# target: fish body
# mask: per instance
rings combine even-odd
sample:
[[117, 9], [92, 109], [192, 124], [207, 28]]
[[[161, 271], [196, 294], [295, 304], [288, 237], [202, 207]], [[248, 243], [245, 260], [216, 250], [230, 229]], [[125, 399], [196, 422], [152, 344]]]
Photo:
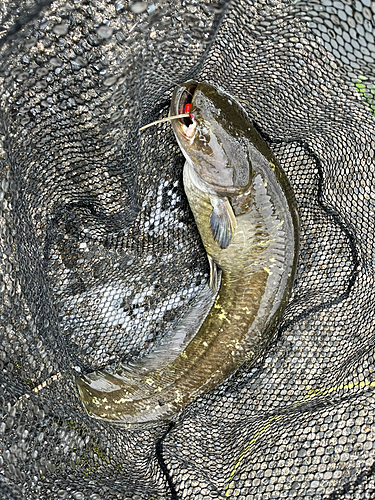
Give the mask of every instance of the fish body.
[[189, 403], [221, 383], [245, 361], [254, 362], [270, 342], [280, 321], [292, 288], [298, 256], [299, 234], [298, 214], [292, 189], [286, 176], [268, 146], [251, 123], [243, 110], [233, 98], [206, 83], [188, 82], [176, 88], [172, 98], [171, 115], [183, 114], [186, 103], [191, 105], [191, 117], [172, 121], [175, 135], [186, 160], [183, 174], [184, 188], [210, 263], [210, 285], [216, 295], [207, 314], [200, 314], [198, 323], [192, 316], [187, 320], [188, 340], [180, 343], [178, 349], [158, 362], [141, 362], [111, 370], [98, 371], [76, 379], [83, 403], [91, 416], [120, 425], [128, 425], [172, 419]]

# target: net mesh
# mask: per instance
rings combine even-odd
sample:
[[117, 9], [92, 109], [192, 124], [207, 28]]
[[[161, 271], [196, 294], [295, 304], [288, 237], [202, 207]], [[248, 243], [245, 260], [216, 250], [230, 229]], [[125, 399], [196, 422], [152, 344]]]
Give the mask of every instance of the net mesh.
[[[0, 491], [4, 499], [71, 499], [78, 500], [266, 498], [362, 499], [374, 497], [374, 438], [374, 221], [375, 5], [369, 0], [279, 2], [266, 0], [134, 2], [33, 0], [0, 3], [0, 108], [2, 145], [0, 151], [0, 319], [1, 418]], [[168, 122], [138, 133], [140, 126], [167, 114], [174, 86], [191, 78], [216, 85], [240, 100], [275, 153], [294, 187], [301, 220], [301, 247], [296, 282], [276, 338], [256, 366], [242, 368], [221, 385], [187, 407], [176, 423], [129, 431], [90, 418], [85, 414], [75, 383], [75, 376], [113, 363], [138, 359], [158, 345], [187, 310], [208, 280], [208, 262], [182, 188], [183, 159]]]

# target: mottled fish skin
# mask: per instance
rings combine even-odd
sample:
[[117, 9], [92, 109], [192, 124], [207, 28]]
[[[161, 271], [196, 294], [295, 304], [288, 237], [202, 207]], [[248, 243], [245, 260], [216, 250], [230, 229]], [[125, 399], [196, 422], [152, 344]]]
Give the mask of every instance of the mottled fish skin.
[[154, 366], [138, 363], [113, 370], [98, 371], [76, 379], [85, 410], [93, 417], [124, 426], [174, 419], [186, 405], [222, 382], [244, 362], [255, 362], [271, 340], [280, 321], [292, 287], [297, 264], [299, 232], [298, 217], [294, 196], [288, 180], [269, 148], [234, 99], [205, 83], [187, 82], [176, 89], [172, 98], [171, 115], [183, 112], [186, 101], [191, 103], [191, 113], [195, 120], [174, 120], [173, 126], [178, 142], [187, 160], [184, 167], [184, 188], [212, 268], [216, 265], [222, 270], [220, 290], [212, 307], [200, 325], [190, 319], [191, 339], [179, 352]]

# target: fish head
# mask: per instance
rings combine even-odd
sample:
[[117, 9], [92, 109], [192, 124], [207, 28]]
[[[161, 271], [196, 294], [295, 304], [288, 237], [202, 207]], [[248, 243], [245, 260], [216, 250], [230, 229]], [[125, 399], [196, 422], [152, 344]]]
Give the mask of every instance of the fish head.
[[173, 127], [177, 140], [184, 155], [199, 177], [211, 191], [223, 196], [240, 194], [248, 188], [251, 178], [251, 163], [247, 146], [246, 131], [252, 125], [239, 105], [234, 99], [209, 84], [190, 81], [176, 87], [172, 99], [170, 112], [171, 116], [184, 113], [187, 104], [190, 104], [190, 116], [178, 119], [172, 120]]

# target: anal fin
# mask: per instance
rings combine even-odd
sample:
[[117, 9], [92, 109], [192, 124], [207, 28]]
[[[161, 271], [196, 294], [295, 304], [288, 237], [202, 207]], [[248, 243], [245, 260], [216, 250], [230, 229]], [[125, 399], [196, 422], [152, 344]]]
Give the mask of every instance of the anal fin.
[[220, 198], [215, 196], [211, 196], [210, 201], [213, 208], [210, 218], [210, 228], [214, 239], [220, 246], [223, 249], [227, 248], [231, 242], [234, 235], [234, 231], [237, 226], [236, 218], [228, 198]]

